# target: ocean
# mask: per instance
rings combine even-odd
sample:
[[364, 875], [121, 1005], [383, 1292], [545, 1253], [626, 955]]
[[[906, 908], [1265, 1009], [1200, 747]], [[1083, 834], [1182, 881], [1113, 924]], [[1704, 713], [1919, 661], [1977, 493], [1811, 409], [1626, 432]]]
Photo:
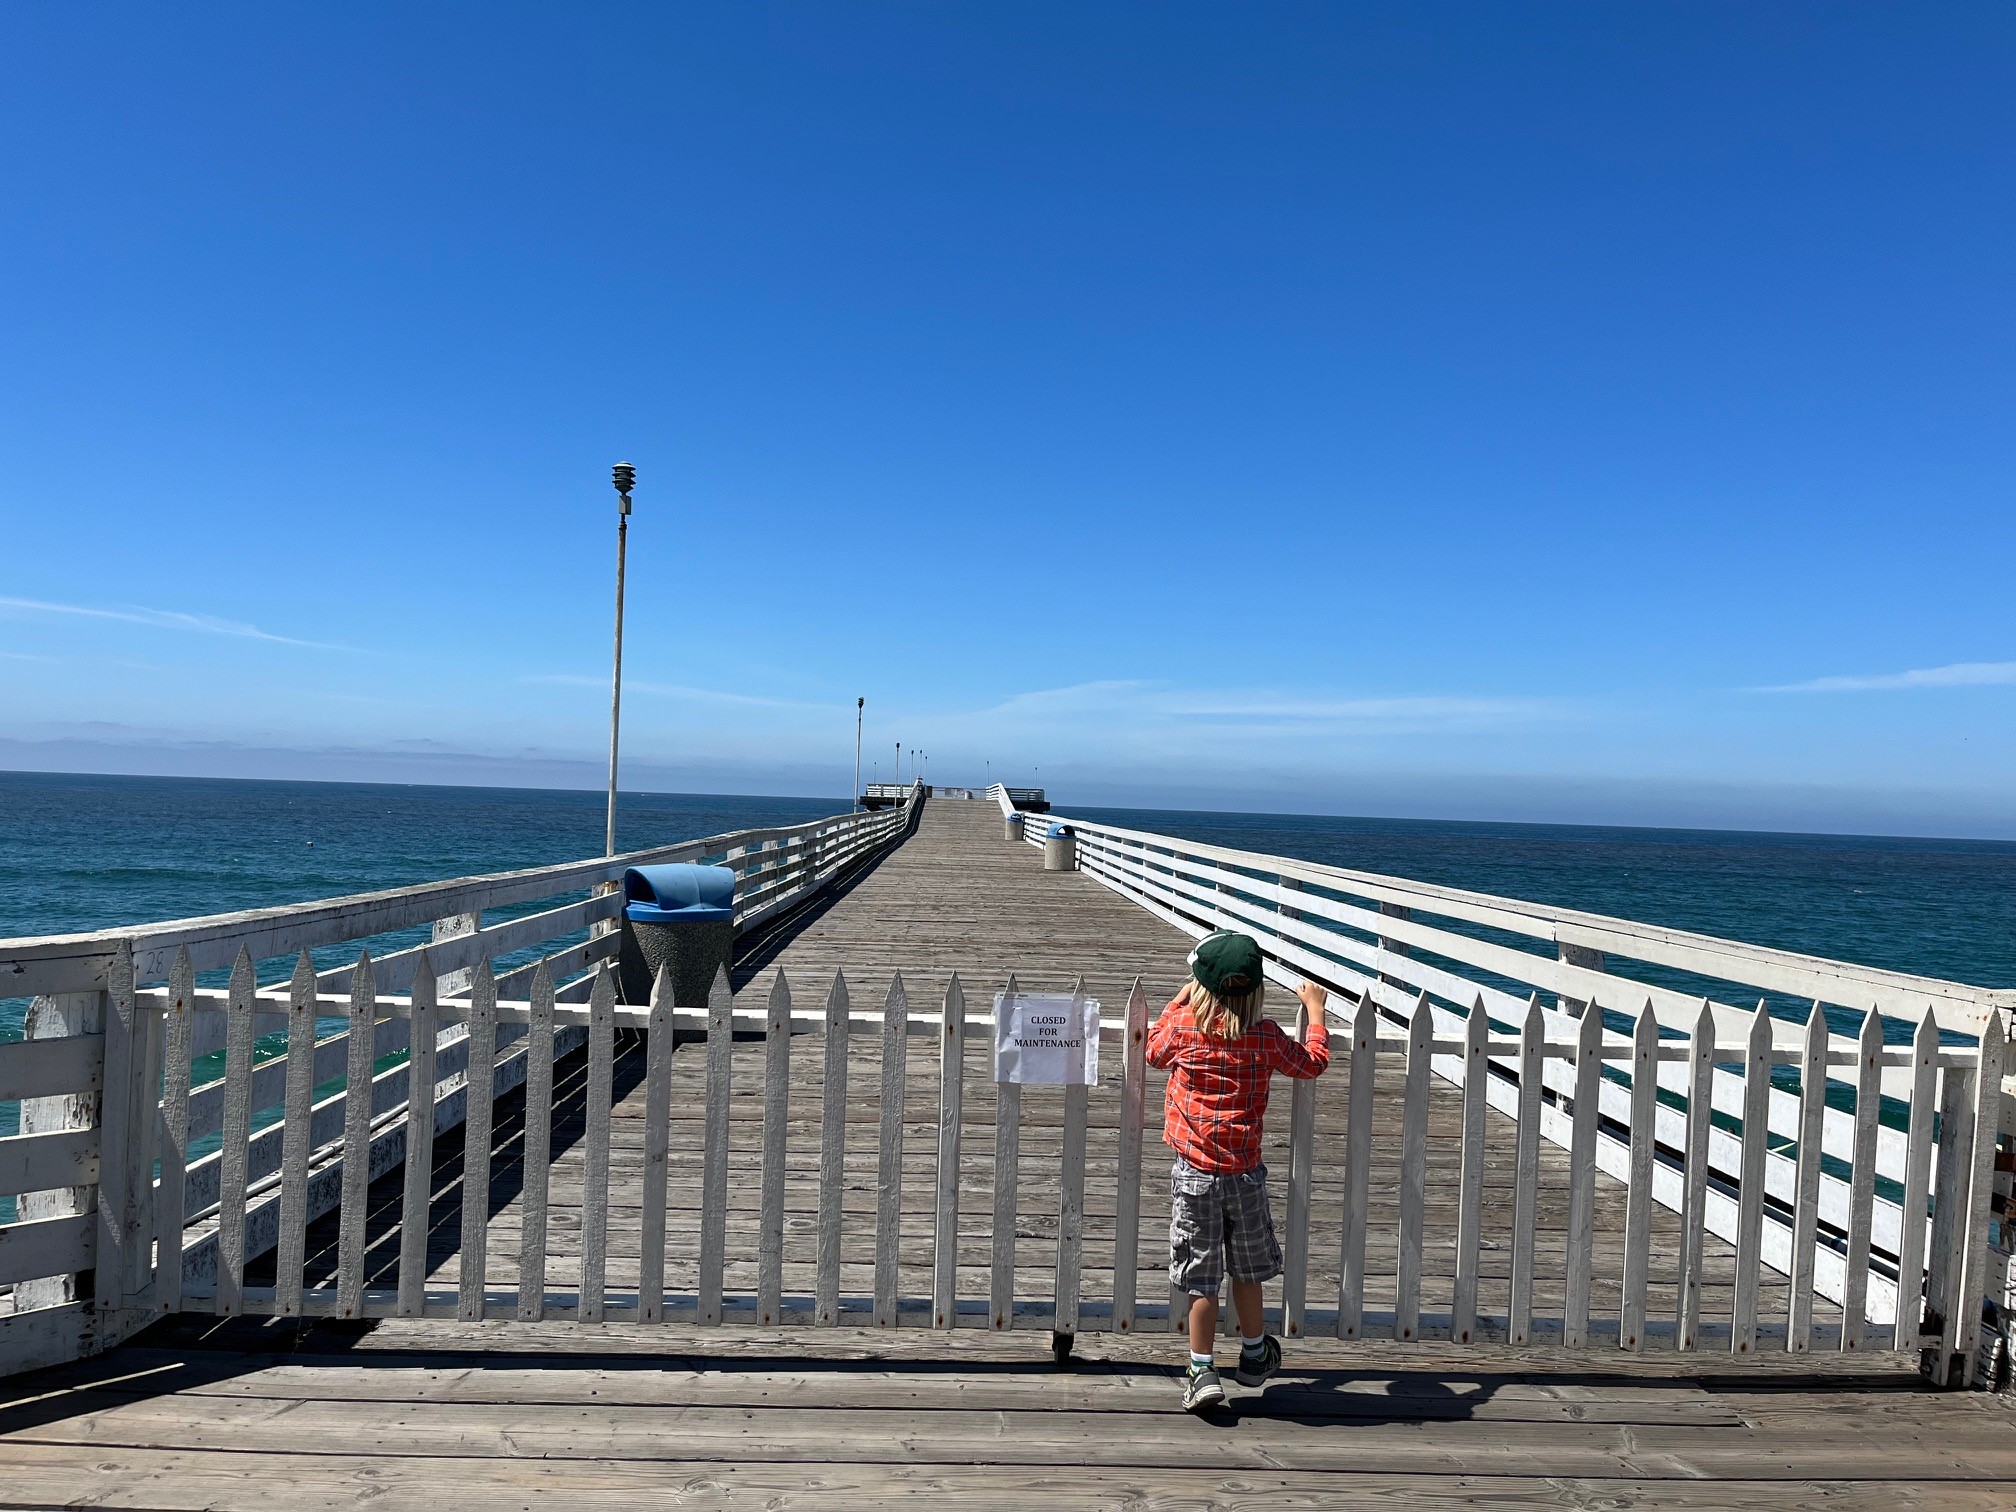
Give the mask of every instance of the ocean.
[[[2016, 985], [2016, 843], [2000, 842], [1089, 808], [1061, 805], [1085, 819], [1607, 914], [1984, 986]], [[576, 791], [14, 773], [0, 772], [0, 937], [79, 931], [321, 898], [599, 854], [603, 837], [603, 795]], [[626, 850], [841, 812], [845, 799], [623, 793], [618, 840]], [[27, 1000], [0, 1000], [0, 1040], [19, 1038]], [[0, 1103], [0, 1136], [15, 1131], [15, 1105]], [[341, 947], [318, 964], [334, 965], [355, 947]]]
[[[1102, 822], [1591, 911], [1984, 986], [2016, 985], [2016, 842], [1091, 808], [1058, 806]], [[602, 849], [603, 795], [575, 791], [0, 772], [0, 937], [78, 931], [307, 900], [594, 855]], [[754, 826], [795, 823], [844, 810], [846, 799], [623, 793], [618, 838], [626, 850]], [[0, 1039], [17, 1034], [24, 1003], [0, 1003]]]

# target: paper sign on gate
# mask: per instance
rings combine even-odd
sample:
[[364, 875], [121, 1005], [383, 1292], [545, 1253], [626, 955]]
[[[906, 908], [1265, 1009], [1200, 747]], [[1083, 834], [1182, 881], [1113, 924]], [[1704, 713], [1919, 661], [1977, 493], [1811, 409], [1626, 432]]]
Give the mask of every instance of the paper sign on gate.
[[1066, 994], [997, 994], [995, 998], [995, 1081], [1027, 1085], [1096, 1085], [1098, 1081], [1098, 1053], [1100, 1006], [1097, 1000]]

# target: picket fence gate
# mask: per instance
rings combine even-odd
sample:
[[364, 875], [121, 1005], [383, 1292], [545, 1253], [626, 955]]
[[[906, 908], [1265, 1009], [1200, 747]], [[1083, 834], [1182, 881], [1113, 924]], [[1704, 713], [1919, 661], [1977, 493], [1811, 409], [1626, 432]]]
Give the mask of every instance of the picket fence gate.
[[[822, 1008], [797, 1008], [781, 974], [762, 1008], [737, 1006], [723, 973], [707, 1006], [675, 1006], [663, 976], [649, 1006], [619, 1006], [609, 968], [598, 969], [586, 1004], [557, 1002], [551, 970], [539, 964], [525, 999], [501, 1000], [488, 962], [477, 963], [466, 995], [444, 998], [423, 951], [407, 994], [380, 994], [366, 953], [339, 994], [321, 989], [305, 953], [287, 993], [290, 1026], [348, 1018], [336, 1284], [303, 1287], [309, 1163], [335, 1131], [315, 1127], [310, 1058], [286, 1067], [275, 1285], [244, 1284], [256, 994], [249, 954], [224, 989], [198, 990], [185, 957], [165, 989], [135, 990], [126, 951], [112, 970], [112, 1010], [133, 1049], [106, 1062], [125, 1126], [107, 1118], [107, 1149], [124, 1148], [131, 1187], [117, 1189], [116, 1264], [99, 1261], [100, 1306], [293, 1317], [494, 1319], [807, 1326], [1049, 1327], [1060, 1355], [1079, 1332], [1181, 1325], [1181, 1299], [1139, 1300], [1148, 1003], [1139, 983], [1101, 1037], [1120, 1049], [1117, 1085], [1055, 1089], [1062, 1111], [1053, 1287], [1044, 1297], [1017, 1294], [1021, 1105], [1032, 1089], [996, 1084], [987, 1291], [962, 1294], [957, 1256], [970, 1035], [992, 1027], [953, 978], [935, 1012], [912, 1012], [900, 973], [879, 1009], [857, 1008], [837, 976]], [[1761, 1010], [1743, 1042], [1717, 1045], [1708, 1013], [1688, 1041], [1661, 1040], [1650, 1012], [1628, 1038], [1604, 1034], [1601, 1012], [1585, 1012], [1572, 1038], [1554, 1038], [1537, 997], [1514, 1034], [1494, 1028], [1481, 1000], [1448, 1036], [1425, 998], [1396, 1025], [1369, 996], [1334, 1019], [1336, 1089], [1347, 1099], [1344, 1150], [1318, 1150], [1314, 1125], [1321, 1080], [1292, 1083], [1281, 1229], [1287, 1267], [1272, 1308], [1285, 1335], [1623, 1347], [1889, 1347], [1963, 1354], [1974, 1346], [1963, 1324], [1988, 1285], [1987, 1209], [2002, 1054], [1993, 1025], [1976, 1046], [1941, 1048], [1929, 1030], [1905, 1051], [1864, 1043], [1854, 1072], [1871, 1089], [1886, 1066], [1906, 1066], [1926, 1089], [1907, 1133], [1908, 1205], [1931, 1206], [1926, 1246], [1875, 1296], [1870, 1233], [1875, 1098], [1862, 1099], [1852, 1215], [1839, 1258], [1846, 1301], [1837, 1327], [1814, 1325], [1818, 1140], [1806, 1146], [1793, 1222], [1808, 1263], [1791, 1265], [1786, 1314], [1761, 1318], [1758, 1292], [1768, 1270], [1760, 1139], [1743, 1140], [1731, 1304], [1725, 1316], [1702, 1316], [1710, 1120], [1688, 1118], [1678, 1161], [1658, 1148], [1658, 1067], [1671, 1060], [1687, 1072], [1696, 1108], [1712, 1106], [1705, 1083], [1718, 1061], [1742, 1061], [1752, 1130], [1762, 1131], [1773, 1053]], [[404, 1103], [405, 1175], [396, 1288], [365, 1285], [376, 1040], [398, 1024], [419, 1085], [437, 1075], [429, 1050], [451, 1023], [466, 1030], [461, 1238], [455, 1289], [427, 1286], [434, 1117], [423, 1099]], [[205, 1296], [182, 1288], [182, 1183], [140, 1181], [158, 1154], [167, 1173], [184, 1165], [190, 1098], [188, 1049], [205, 1018], [221, 1018], [225, 1057], [216, 1282]], [[619, 1030], [641, 1032], [645, 1065], [639, 1271], [635, 1288], [608, 1285], [612, 1074]], [[546, 1283], [555, 1057], [571, 1035], [585, 1041], [586, 1136], [578, 1285]], [[900, 1292], [908, 1043], [923, 1035], [939, 1042], [930, 1296]], [[842, 1289], [843, 1181], [850, 1044], [862, 1039], [879, 1048], [872, 1289], [857, 1296]], [[793, 1291], [785, 1281], [786, 1132], [793, 1057], [816, 1053], [823, 1074], [813, 1285]], [[504, 1029], [524, 1038], [522, 1183], [515, 1283], [496, 1284], [489, 1247], [495, 1061]], [[1619, 1307], [1614, 1316], [1591, 1316], [1600, 1095], [1609, 1067], [1633, 1104]], [[675, 1054], [704, 1056], [696, 1286], [668, 1288], [665, 1267]], [[729, 1135], [738, 1035], [761, 1038], [761, 1211], [749, 1253], [730, 1252]], [[1516, 1154], [1508, 1307], [1480, 1314], [1478, 1289], [1488, 1110], [1511, 1116]], [[1118, 1124], [1111, 1165], [1094, 1176], [1116, 1202], [1108, 1294], [1084, 1295], [1088, 1117], [1098, 1098]], [[1677, 1190], [1682, 1229], [1676, 1308], [1659, 1317], [1650, 1303], [1651, 1214], [1662, 1176]], [[1424, 1296], [1423, 1217], [1430, 1183], [1447, 1180], [1458, 1194], [1454, 1281], [1447, 1295]], [[1566, 1245], [1545, 1246], [1534, 1214], [1547, 1121], [1560, 1120], [1570, 1154]], [[1391, 1305], [1368, 1306], [1368, 1217], [1373, 1189], [1392, 1179], [1400, 1191]], [[1430, 1158], [1431, 1077], [1462, 1087], [1453, 1171]], [[1381, 1063], [1400, 1074], [1398, 1138], [1374, 1142]], [[1311, 1225], [1314, 1173], [1324, 1166], [1342, 1183], [1334, 1229]], [[1335, 1296], [1309, 1296], [1312, 1250], [1337, 1255]], [[1535, 1316], [1541, 1282], [1560, 1284], [1559, 1312]], [[731, 1293], [727, 1269], [754, 1260], [755, 1286]], [[1934, 1083], [1953, 1137], [1934, 1143]], [[1549, 1097], [1548, 1069], [1567, 1071], [1571, 1097]], [[1825, 1027], [1809, 1035], [1808, 1067], [1825, 1062]], [[167, 1068], [158, 1110], [140, 1094]], [[1925, 1292], [1893, 1282], [1919, 1265]]]

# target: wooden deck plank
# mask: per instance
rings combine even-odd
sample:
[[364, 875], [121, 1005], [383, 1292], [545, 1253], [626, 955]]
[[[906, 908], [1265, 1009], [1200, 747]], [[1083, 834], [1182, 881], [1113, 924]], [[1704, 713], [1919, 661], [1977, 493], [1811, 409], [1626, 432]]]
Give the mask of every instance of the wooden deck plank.
[[[1033, 1503], [1071, 1507], [1220, 1508], [1230, 1512], [1306, 1512], [1340, 1505], [1337, 1474], [1164, 1467], [1145, 1474], [1068, 1465], [1045, 1471], [896, 1464], [823, 1467], [702, 1461], [546, 1461], [474, 1457], [387, 1461], [367, 1454], [230, 1456], [164, 1449], [125, 1450], [112, 1457], [92, 1446], [22, 1444], [9, 1465], [10, 1493], [32, 1504], [60, 1505], [74, 1498], [93, 1506], [187, 1512], [242, 1508], [296, 1512], [440, 1512], [443, 1485], [453, 1485], [455, 1506], [477, 1512], [517, 1512], [559, 1497], [578, 1508], [758, 1506], [778, 1512], [850, 1512], [913, 1502], [945, 1508], [1019, 1512]], [[1393, 1476], [1354, 1471], [1346, 1482], [1361, 1505], [1468, 1507], [1479, 1504], [1532, 1507], [1661, 1505], [1694, 1509], [1773, 1508], [1794, 1504], [1876, 1509], [2005, 1509], [2006, 1492], [1934, 1479], [1893, 1480], [1876, 1487], [1838, 1479], [1683, 1482], [1665, 1478], [1469, 1475]]]
[[[689, 1306], [720, 1256], [719, 1288], [732, 1309], [763, 1296], [903, 1307], [905, 1327], [777, 1330], [548, 1320], [535, 1324], [397, 1318], [339, 1335], [335, 1325], [180, 1318], [101, 1358], [11, 1382], [0, 1396], [0, 1445], [10, 1502], [173, 1508], [505, 1508], [562, 1498], [583, 1508], [749, 1504], [846, 1509], [928, 1498], [937, 1507], [1086, 1506], [1285, 1508], [1364, 1504], [1779, 1506], [2002, 1506], [2016, 1466], [2016, 1415], [2005, 1400], [1924, 1391], [1906, 1354], [1698, 1354], [1295, 1340], [1282, 1376], [1211, 1422], [1175, 1410], [1180, 1343], [1165, 1333], [1080, 1335], [1078, 1370], [1057, 1373], [1039, 1335], [911, 1327], [912, 1308], [952, 1291], [969, 1311], [1001, 1286], [1026, 1303], [1057, 1295], [1057, 1255], [1076, 1255], [1076, 1290], [1087, 1310], [1165, 1294], [1167, 1191], [1158, 1132], [1166, 1076], [1147, 1070], [1138, 1227], [1123, 1241], [1117, 1077], [1087, 1099], [1082, 1203], [1067, 1202], [1063, 1156], [1082, 1136], [1059, 1088], [1002, 1098], [990, 1078], [991, 1035], [973, 1032], [956, 1054], [964, 1085], [946, 1128], [940, 1056], [889, 1056], [885, 1036], [858, 1029], [784, 1056], [764, 1034], [665, 1054], [651, 1077], [640, 1046], [607, 1047], [607, 1102], [591, 1094], [586, 1050], [554, 1065], [543, 1260], [549, 1294], [602, 1271], [617, 1295], [654, 1280]], [[1516, 1233], [1529, 1238], [1535, 1318], [1562, 1316], [1570, 1232], [1588, 1249], [1588, 1312], [1614, 1329], [1631, 1242], [1641, 1243], [1648, 1318], [1673, 1317], [1684, 1263], [1678, 1217], [1656, 1206], [1637, 1228], [1620, 1185], [1599, 1173], [1579, 1204], [1560, 1147], [1521, 1151], [1505, 1116], [1489, 1109], [1466, 1184], [1462, 1093], [1432, 1076], [1410, 1141], [1423, 1153], [1419, 1186], [1402, 1178], [1404, 1058], [1367, 1063], [1357, 1108], [1345, 1062], [1314, 1085], [1307, 1290], [1314, 1304], [1347, 1295], [1378, 1316], [1416, 1289], [1423, 1316], [1448, 1314], [1460, 1283], [1484, 1322], [1509, 1310]], [[1043, 873], [1036, 849], [1006, 844], [990, 805], [934, 802], [915, 838], [737, 962], [736, 994], [762, 1004], [781, 969], [801, 1001], [826, 996], [841, 968], [857, 1001], [883, 1002], [899, 970], [909, 995], [940, 999], [955, 971], [982, 1013], [1012, 972], [1026, 988], [1088, 991], [1116, 1021], [1139, 974], [1153, 1016], [1181, 980], [1187, 937], [1077, 873]], [[481, 1215], [490, 1284], [515, 1282], [528, 1210], [523, 1093], [498, 1098], [479, 1191], [463, 1193], [463, 1131], [444, 1133], [423, 1182], [394, 1171], [369, 1187], [365, 1284], [396, 1284], [408, 1191], [423, 1195], [428, 1287], [455, 1290], [459, 1214]], [[1736, 1309], [1734, 1253], [1711, 1235], [1687, 1271], [1710, 1323]], [[333, 1217], [308, 1226], [303, 1271], [311, 1289], [330, 1286], [340, 1237]], [[1282, 1092], [1262, 1152], [1285, 1180], [1290, 1106]], [[996, 1233], [996, 1150], [1014, 1162], [1007, 1233]], [[1783, 1278], [1763, 1276], [1753, 1305], [1775, 1320], [1791, 1303]], [[608, 1180], [607, 1221], [584, 1232], [583, 1188]], [[1348, 1285], [1342, 1275], [1347, 1203], [1366, 1234]], [[733, 1093], [711, 1123], [705, 1114], [710, 1062]], [[768, 1098], [766, 1068], [788, 1063], [789, 1099]], [[1814, 1326], [1839, 1327], [1839, 1309], [1815, 1298]], [[938, 1149], [959, 1151], [954, 1175], [939, 1180]], [[268, 1260], [248, 1268], [247, 1285], [271, 1285]], [[993, 1138], [1004, 1106], [1016, 1137]]]

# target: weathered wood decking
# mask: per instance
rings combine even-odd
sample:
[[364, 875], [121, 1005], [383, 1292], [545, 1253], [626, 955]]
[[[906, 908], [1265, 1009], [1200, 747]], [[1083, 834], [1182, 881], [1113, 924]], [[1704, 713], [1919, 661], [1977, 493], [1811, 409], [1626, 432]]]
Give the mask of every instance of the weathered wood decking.
[[[1654, 1355], [1296, 1341], [1282, 1377], [1209, 1422], [1176, 1412], [1176, 1338], [1086, 1336], [1077, 1371], [1055, 1371], [1044, 1332], [711, 1329], [397, 1322], [358, 1326], [182, 1320], [98, 1359], [14, 1381], [0, 1401], [1, 1506], [518, 1508], [551, 1498], [592, 1506], [858, 1507], [911, 1498], [958, 1506], [1334, 1506], [1455, 1502], [1568, 1506], [2009, 1505], [2016, 1427], [2005, 1399], [1926, 1391], [1905, 1357]], [[821, 1002], [837, 965], [860, 1003], [880, 1004], [897, 967], [917, 1008], [933, 1007], [955, 969], [977, 1004], [1012, 971], [1031, 987], [1085, 986], [1116, 1012], [1137, 973], [1158, 1005], [1182, 977], [1185, 937], [1080, 875], [1043, 873], [1035, 850], [1005, 843], [992, 805], [936, 803], [915, 838], [842, 893], [748, 955], [737, 988], [762, 992], [781, 967], [805, 1007]], [[1055, 1257], [1061, 1093], [1025, 1091], [1015, 1261], [1018, 1296], [1048, 1296]], [[879, 1076], [878, 1037], [858, 1034], [850, 1044], [842, 1292], [871, 1291]], [[806, 1039], [793, 1059], [784, 1263], [787, 1295], [813, 1289], [823, 1059]], [[958, 1258], [961, 1299], [985, 1301], [992, 1250], [993, 1102], [982, 1035], [973, 1035], [965, 1106]], [[921, 1042], [908, 1055], [900, 1293], [929, 1296], [938, 1068]], [[703, 1058], [694, 1046], [675, 1055], [666, 1282], [690, 1291], [698, 1273]], [[762, 1045], [737, 1046], [726, 1233], [730, 1295], [754, 1291], [760, 1163]], [[641, 1237], [642, 1066], [634, 1053], [618, 1065], [611, 1157], [610, 1285], [636, 1285]], [[580, 1068], [562, 1064], [556, 1093], [547, 1285], [571, 1288], [579, 1274], [583, 1115]], [[1089, 1142], [1084, 1298], [1095, 1305], [1113, 1284], [1115, 1119], [1096, 1102]], [[493, 1282], [510, 1281], [518, 1248], [521, 1127], [514, 1101], [499, 1102], [487, 1241]], [[1433, 1157], [1425, 1218], [1423, 1306], [1447, 1307], [1455, 1217], [1454, 1160]], [[1313, 1235], [1334, 1236], [1346, 1090], [1337, 1076], [1319, 1084]], [[1504, 1309], [1511, 1202], [1510, 1148], [1486, 1170], [1482, 1309]], [[461, 1212], [459, 1149], [438, 1144], [429, 1253], [436, 1285], [454, 1284]], [[1595, 1313], [1615, 1317], [1623, 1222], [1622, 1187], [1599, 1183]], [[1367, 1306], [1391, 1305], [1399, 1192], [1374, 1187]], [[1166, 1189], [1145, 1181], [1138, 1284], [1144, 1302], [1164, 1296]], [[389, 1285], [397, 1257], [398, 1175], [373, 1188], [372, 1285]], [[1542, 1145], [1541, 1245], [1565, 1244], [1566, 1154]], [[1655, 1208], [1652, 1308], [1671, 1315], [1678, 1221]], [[1320, 1237], [1311, 1247], [1311, 1304], [1336, 1301], [1337, 1255]], [[1731, 1256], [1712, 1239], [1704, 1315], [1727, 1313]], [[328, 1282], [337, 1240], [333, 1220], [310, 1229], [309, 1285]], [[1459, 1098], [1436, 1083], [1430, 1140], [1452, 1149]], [[1159, 1079], [1150, 1086], [1150, 1170], [1157, 1155]], [[1381, 1070], [1377, 1106], [1397, 1105], [1399, 1076]], [[1762, 1311], [1782, 1317], [1784, 1292], [1767, 1286]], [[1285, 1096], [1271, 1142], [1284, 1143]]]

